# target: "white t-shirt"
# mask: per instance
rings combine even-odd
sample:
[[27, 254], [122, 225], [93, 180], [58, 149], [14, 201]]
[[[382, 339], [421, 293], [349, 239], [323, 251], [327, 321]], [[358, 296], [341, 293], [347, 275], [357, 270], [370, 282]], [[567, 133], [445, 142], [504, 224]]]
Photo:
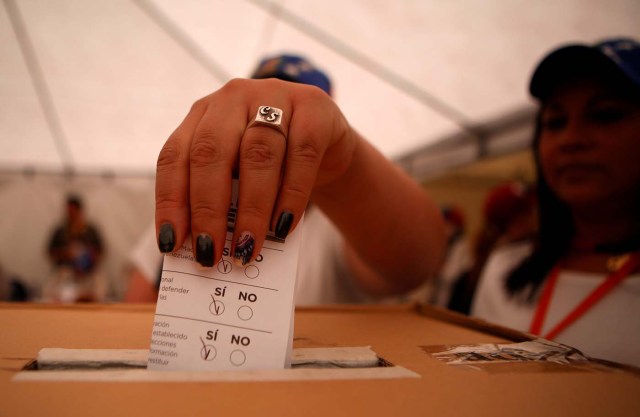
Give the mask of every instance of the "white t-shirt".
[[[344, 257], [341, 252], [343, 246], [341, 235], [329, 220], [319, 209], [312, 207], [306, 212], [302, 227], [302, 236], [297, 276], [295, 299], [296, 305], [310, 305], [365, 302], [373, 300], [357, 289], [350, 277], [346, 267]], [[155, 285], [161, 267], [162, 257], [157, 246], [155, 234], [155, 227], [150, 227], [145, 233], [133, 250], [130, 261], [149, 281]]]
[[155, 286], [159, 277], [160, 269], [162, 264], [163, 256], [159, 250], [155, 234], [155, 225], [150, 225], [145, 231], [134, 247], [128, 260], [132, 266], [138, 269], [147, 280], [149, 282]]
[[318, 208], [312, 207], [306, 211], [303, 226], [296, 286], [295, 301], [296, 305], [310, 305], [370, 302], [374, 300], [367, 296], [357, 288], [350, 275], [342, 251], [344, 246], [342, 237], [338, 230]]
[[[640, 367], [640, 274], [635, 273], [627, 278], [576, 321], [557, 336], [555, 341], [575, 347], [588, 356], [634, 365]], [[505, 288], [505, 282], [510, 272], [532, 251], [529, 243], [519, 243], [500, 248], [491, 255], [482, 274], [472, 307], [472, 315], [501, 325], [523, 331], [528, 331], [538, 302], [527, 303], [516, 297], [510, 297]], [[589, 273], [567, 270], [562, 270], [554, 290], [542, 331], [543, 336], [562, 320], [599, 285], [607, 278], [603, 274]]]

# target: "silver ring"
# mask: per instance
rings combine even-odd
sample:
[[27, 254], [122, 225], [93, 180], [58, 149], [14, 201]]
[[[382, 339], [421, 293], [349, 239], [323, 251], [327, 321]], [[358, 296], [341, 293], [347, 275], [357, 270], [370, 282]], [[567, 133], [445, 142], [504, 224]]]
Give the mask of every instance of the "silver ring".
[[277, 130], [281, 133], [286, 137], [283, 126], [282, 127], [283, 112], [281, 109], [270, 106], [259, 106], [255, 119], [250, 123], [248, 127], [259, 125], [272, 128]]

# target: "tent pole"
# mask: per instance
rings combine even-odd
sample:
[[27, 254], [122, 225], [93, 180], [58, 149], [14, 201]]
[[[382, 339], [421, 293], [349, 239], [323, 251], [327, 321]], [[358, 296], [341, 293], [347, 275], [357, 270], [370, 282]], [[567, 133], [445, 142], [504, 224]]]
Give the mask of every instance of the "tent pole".
[[72, 154], [68, 145], [68, 141], [61, 123], [50, 91], [36, 53], [21, 15], [18, 7], [14, 0], [4, 0], [4, 4], [27, 67], [38, 98], [47, 123], [63, 166], [64, 171], [69, 172], [73, 172], [74, 168], [74, 162]]

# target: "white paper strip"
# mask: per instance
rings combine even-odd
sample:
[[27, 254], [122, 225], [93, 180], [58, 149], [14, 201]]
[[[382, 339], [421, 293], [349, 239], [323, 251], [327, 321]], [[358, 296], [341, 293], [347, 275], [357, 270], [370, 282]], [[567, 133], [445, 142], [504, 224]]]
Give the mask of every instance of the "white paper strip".
[[[148, 349], [78, 349], [46, 348], [40, 350], [37, 357], [38, 369], [43, 370], [77, 369], [132, 368], [146, 368], [149, 353]], [[354, 368], [378, 367], [379, 359], [375, 352], [368, 347], [339, 347], [317, 348], [301, 348], [293, 349], [291, 361], [293, 367], [319, 367]]]
[[96, 382], [254, 382], [277, 381], [308, 381], [331, 380], [378, 379], [421, 378], [419, 374], [399, 366], [391, 367], [365, 368], [343, 368], [311, 369], [307, 368], [285, 369], [233, 371], [153, 371], [133, 369], [129, 370], [65, 371], [22, 371], [14, 376], [13, 381], [73, 381]]

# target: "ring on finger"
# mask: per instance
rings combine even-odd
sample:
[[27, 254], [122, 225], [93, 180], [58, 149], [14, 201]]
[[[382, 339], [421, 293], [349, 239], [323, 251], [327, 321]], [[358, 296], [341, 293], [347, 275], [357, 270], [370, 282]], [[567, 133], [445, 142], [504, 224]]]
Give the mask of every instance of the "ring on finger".
[[263, 126], [273, 128], [281, 133], [286, 140], [286, 136], [282, 125], [283, 111], [280, 109], [275, 107], [269, 106], [259, 106], [255, 119], [250, 123], [248, 127], [259, 126]]

